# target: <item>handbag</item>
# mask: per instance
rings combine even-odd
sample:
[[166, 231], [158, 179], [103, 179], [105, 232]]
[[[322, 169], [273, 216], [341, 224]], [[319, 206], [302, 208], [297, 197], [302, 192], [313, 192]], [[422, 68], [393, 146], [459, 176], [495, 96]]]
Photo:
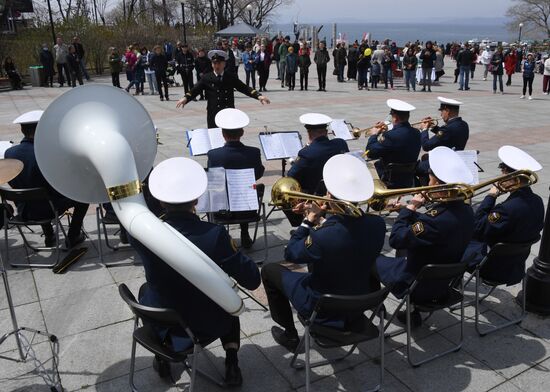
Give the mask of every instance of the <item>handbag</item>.
[[490, 63], [488, 65], [488, 72], [495, 72], [495, 68], [494, 64]]
[[338, 70], [335, 68], [333, 71], [332, 75], [337, 76], [338, 76]]

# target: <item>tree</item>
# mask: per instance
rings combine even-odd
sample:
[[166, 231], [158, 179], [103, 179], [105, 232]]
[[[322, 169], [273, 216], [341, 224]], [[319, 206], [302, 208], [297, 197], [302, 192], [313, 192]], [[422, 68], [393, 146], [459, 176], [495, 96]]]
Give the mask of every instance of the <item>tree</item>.
[[549, 22], [550, 14], [550, 0], [514, 0], [514, 4], [507, 11], [506, 16], [512, 19], [509, 26], [510, 30], [517, 31], [519, 23], [523, 23], [523, 30], [526, 34], [535, 36], [541, 33], [545, 34], [546, 38], [550, 38], [550, 26]]

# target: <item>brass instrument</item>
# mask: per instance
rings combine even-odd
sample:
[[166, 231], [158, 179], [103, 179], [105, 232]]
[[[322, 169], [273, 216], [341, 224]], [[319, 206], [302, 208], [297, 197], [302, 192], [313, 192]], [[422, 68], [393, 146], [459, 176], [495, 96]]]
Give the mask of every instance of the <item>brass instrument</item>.
[[[378, 127], [375, 125], [367, 128], [361, 129], [352, 125], [352, 123], [346, 122], [351, 127], [351, 131], [354, 138], [359, 138], [364, 132], [366, 137], [372, 129]], [[443, 121], [441, 117], [436, 118], [429, 120], [429, 128], [433, 128], [439, 124], [439, 121]], [[385, 122], [384, 124], [380, 126], [382, 128], [381, 133], [388, 131], [388, 126]], [[412, 127], [418, 126], [426, 121], [422, 120], [411, 124]]]
[[286, 209], [290, 209], [300, 202], [311, 202], [321, 206], [326, 203], [330, 206], [326, 211], [333, 214], [346, 215], [354, 217], [359, 217], [363, 215], [362, 211], [359, 207], [348, 201], [333, 199], [326, 197], [319, 196], [308, 194], [301, 192], [301, 187], [297, 180], [290, 177], [283, 177], [276, 181], [272, 188], [270, 205]]
[[[534, 172], [530, 170], [518, 170], [511, 173], [505, 174], [478, 184], [472, 186], [473, 191], [477, 195], [481, 194], [487, 191], [487, 190], [477, 193], [476, 192], [486, 187], [493, 185], [502, 193], [512, 192], [521, 188], [535, 184], [538, 180], [538, 175]], [[520, 180], [513, 184], [506, 186], [504, 183], [516, 178]]]
[[366, 202], [370, 208], [376, 211], [382, 211], [388, 209], [388, 203], [389, 199], [399, 197], [406, 195], [421, 194], [429, 202], [446, 202], [469, 199], [473, 197], [474, 191], [472, 187], [468, 185], [460, 183], [455, 183], [399, 189], [388, 189], [380, 179], [374, 179], [374, 195]]

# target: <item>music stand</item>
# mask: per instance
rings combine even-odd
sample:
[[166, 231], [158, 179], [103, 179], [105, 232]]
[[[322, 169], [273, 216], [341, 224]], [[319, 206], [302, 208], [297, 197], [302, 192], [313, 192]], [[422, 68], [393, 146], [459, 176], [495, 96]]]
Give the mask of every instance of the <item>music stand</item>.
[[[14, 336], [19, 354], [19, 358], [14, 358], [3, 355], [0, 355], [0, 359], [26, 363], [29, 358], [31, 358], [35, 366], [34, 370], [38, 370], [40, 376], [52, 392], [63, 391], [58, 370], [59, 343], [57, 337], [49, 333], [26, 327], [19, 327], [16, 316], [8, 280], [8, 275], [5, 269], [3, 260], [0, 253], [0, 274], [2, 277], [9, 309], [13, 330], [0, 337], [0, 346], [11, 336]], [[0, 159], [0, 184], [4, 184], [17, 176], [23, 170], [23, 162], [13, 159]], [[35, 339], [36, 335], [46, 336], [49, 340], [52, 353], [52, 357], [42, 362], [37, 356], [32, 346]], [[50, 359], [52, 362], [52, 367], [49, 373], [45, 366]], [[21, 332], [28, 332], [32, 334], [30, 340]]]

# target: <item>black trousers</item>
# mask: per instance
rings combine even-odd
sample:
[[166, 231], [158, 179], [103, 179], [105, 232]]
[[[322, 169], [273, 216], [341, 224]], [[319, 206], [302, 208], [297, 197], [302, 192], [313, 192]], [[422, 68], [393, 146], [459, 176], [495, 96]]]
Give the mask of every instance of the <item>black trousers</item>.
[[240, 348], [240, 322], [239, 317], [232, 317], [231, 325], [230, 329], [226, 335], [220, 337], [220, 341], [221, 341], [223, 346], [224, 346], [231, 343], [236, 343]]
[[290, 90], [295, 88], [296, 74], [295, 72], [287, 72], [287, 84]]
[[318, 77], [319, 89], [325, 89], [326, 87], [326, 78], [327, 68], [326, 64], [324, 65], [317, 65], [317, 73]]
[[300, 87], [302, 90], [305, 86], [306, 91], [308, 87], [308, 77], [309, 69], [307, 68], [300, 68]]
[[259, 65], [258, 64], [257, 72], [258, 70], [259, 82], [259, 87], [263, 89], [265, 89], [268, 80], [269, 74], [269, 68], [267, 67], [263, 64]]
[[168, 84], [166, 74], [167, 73], [163, 71], [161, 72], [156, 72], [155, 74], [160, 97], [162, 98], [162, 85], [164, 88], [164, 95], [168, 100]]
[[71, 83], [72, 87], [76, 87], [76, 82], [78, 79], [79, 85], [83, 85], [83, 81], [82, 74], [80, 70], [81, 69], [73, 69], [75, 70], [71, 70]]
[[[60, 199], [54, 199], [53, 203], [57, 210], [60, 214], [65, 211], [71, 208], [74, 208], [72, 218], [67, 235], [70, 241], [77, 238], [81, 231], [82, 225], [89, 206], [88, 204], [81, 203], [68, 198], [62, 198]], [[54, 235], [54, 231], [51, 224], [42, 225], [42, 227], [45, 237], [50, 237]]]
[[527, 78], [523, 77], [523, 94], [521, 95], [525, 95], [528, 87], [529, 95], [530, 96], [532, 95], [534, 76], [534, 75], [532, 76]]
[[44, 67], [44, 81], [43, 81], [45, 86], [48, 87], [48, 86], [52, 87], [53, 85], [54, 72], [53, 67]]
[[185, 93], [187, 93], [194, 87], [193, 78], [193, 72], [184, 70], [179, 72], [182, 79], [184, 89]]
[[71, 78], [69, 66], [67, 63], [61, 64], [62, 63], [57, 63], [58, 78], [58, 82], [61, 86], [65, 83], [65, 79], [63, 75], [64, 72], [67, 80], [67, 84], [71, 84]]
[[282, 276], [285, 271], [289, 271], [289, 269], [279, 264], [272, 263], [264, 266], [261, 271], [261, 277], [267, 297], [270, 311], [272, 319], [288, 331], [296, 331], [290, 302], [284, 292], [283, 285]]
[[121, 88], [120, 83], [119, 73], [117, 72], [111, 74], [112, 78], [112, 85], [115, 87]]

